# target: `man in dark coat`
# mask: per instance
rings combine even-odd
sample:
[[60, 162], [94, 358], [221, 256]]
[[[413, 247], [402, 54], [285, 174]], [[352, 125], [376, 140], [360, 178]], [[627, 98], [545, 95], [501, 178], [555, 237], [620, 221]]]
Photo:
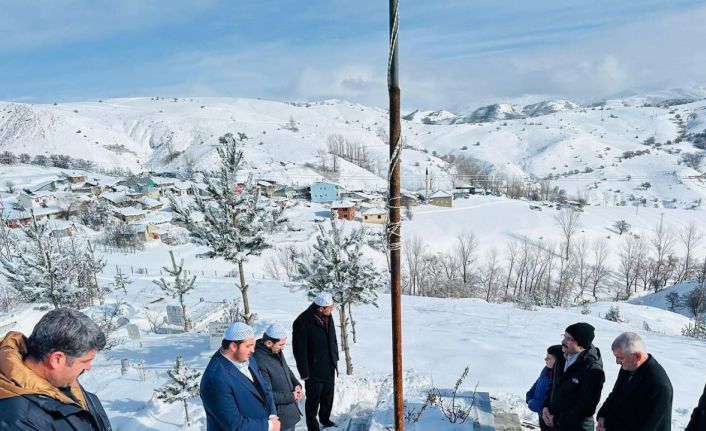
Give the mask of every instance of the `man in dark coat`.
[[330, 418], [334, 397], [335, 374], [337, 370], [338, 354], [338, 347], [334, 323], [331, 313], [335, 310], [332, 296], [328, 293], [322, 292], [316, 295], [313, 304], [298, 316], [293, 325], [292, 347], [299, 375], [305, 382], [306, 395], [305, 406], [305, 414], [308, 431], [320, 431], [319, 423], [324, 427], [337, 426]]
[[18, 332], [9, 332], [0, 343], [0, 431], [111, 431], [111, 425], [98, 397], [84, 390], [77, 380], [79, 376], [90, 369], [97, 352], [105, 347], [106, 342], [104, 333], [87, 315], [71, 309], [59, 308], [46, 313], [35, 326], [29, 338]]
[[207, 431], [280, 431], [280, 423], [276, 415], [276, 411], [271, 391], [260, 374], [256, 362], [250, 357], [254, 350], [255, 344], [254, 332], [251, 327], [241, 322], [236, 322], [228, 327], [224, 334], [221, 348], [212, 357], [202, 377], [200, 388], [200, 394], [207, 417]]
[[300, 421], [301, 413], [298, 406], [298, 401], [303, 398], [303, 394], [301, 385], [288, 366], [282, 352], [287, 340], [288, 335], [285, 328], [278, 324], [272, 324], [266, 330], [261, 339], [257, 340], [254, 355], [262, 376], [271, 389], [281, 425], [281, 431], [294, 431], [296, 423]]
[[599, 349], [591, 344], [594, 338], [594, 327], [587, 323], [581, 322], [566, 327], [561, 346], [565, 356], [565, 363], [563, 372], [559, 374], [557, 381], [545, 402], [543, 413], [543, 421], [556, 431], [594, 431], [594, 425], [593, 416], [600, 398], [605, 377], [602, 367], [602, 361]]
[[673, 392], [671, 383], [665, 371], [652, 355], [648, 354], [643, 340], [636, 334], [631, 332], [626, 332], [619, 335], [612, 344], [612, 350], [617, 362], [621, 367], [616, 382], [612, 391], [597, 413], [597, 431], [671, 431], [671, 419]]
[[699, 400], [697, 407], [693, 411], [691, 416], [690, 421], [684, 431], [706, 431], [706, 386]]

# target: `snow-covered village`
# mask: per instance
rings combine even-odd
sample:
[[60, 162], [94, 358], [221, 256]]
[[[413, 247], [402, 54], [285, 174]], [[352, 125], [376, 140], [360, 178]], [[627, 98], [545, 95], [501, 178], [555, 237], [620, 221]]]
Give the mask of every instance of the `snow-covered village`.
[[[85, 431], [341, 431], [706, 430], [706, 266], [706, 67], [680, 67], [694, 56], [638, 31], [645, 20], [690, 45], [705, 36], [706, 7], [687, 1], [676, 6], [623, 4], [626, 22], [603, 22], [610, 5], [577, 2], [571, 12], [549, 5], [525, 13], [511, 37], [490, 30], [518, 22], [516, 15], [488, 4], [433, 6], [323, 3], [233, 6], [225, 2], [86, 5], [82, 16], [72, 16], [56, 4], [0, 6], [0, 102], [0, 431], [41, 429]], [[283, 25], [268, 40], [246, 32], [266, 14]], [[326, 23], [357, 22], [382, 39], [374, 43]], [[453, 81], [451, 70], [481, 79], [467, 59], [482, 63], [483, 85]], [[477, 13], [482, 33], [470, 33], [454, 16]], [[175, 77], [154, 68], [151, 49], [174, 53], [162, 58]], [[205, 21], [224, 32], [235, 48], [202, 31]], [[643, 51], [656, 50], [676, 66], [652, 65]], [[409, 12], [409, 33], [395, 25], [395, 8]], [[490, 40], [466, 46], [454, 37], [482, 34]], [[557, 30], [544, 16], [587, 30]], [[422, 16], [450, 23], [445, 30], [423, 24]], [[80, 71], [65, 51], [96, 69]], [[542, 61], [563, 72], [560, 79], [536, 64]], [[244, 28], [230, 29], [225, 17], [231, 13]], [[296, 83], [277, 88], [262, 77]], [[35, 69], [33, 57], [44, 58], [47, 70]], [[325, 41], [337, 39], [348, 48], [339, 51]], [[404, 56], [397, 64], [397, 30]], [[447, 65], [436, 76], [431, 62]], [[43, 28], [31, 36], [22, 25]], [[123, 48], [146, 44], [128, 55]], [[76, 30], [57, 23], [63, 16]], [[282, 59], [275, 68], [268, 55]]]

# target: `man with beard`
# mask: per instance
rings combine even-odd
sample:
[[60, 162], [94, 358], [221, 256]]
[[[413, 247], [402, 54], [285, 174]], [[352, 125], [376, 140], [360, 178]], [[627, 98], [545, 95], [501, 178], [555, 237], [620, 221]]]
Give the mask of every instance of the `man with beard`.
[[203, 374], [200, 386], [200, 394], [206, 414], [206, 431], [280, 431], [280, 423], [277, 417], [271, 391], [260, 374], [257, 363], [250, 357], [254, 350], [255, 342], [253, 329], [244, 323], [237, 322], [230, 325], [225, 331], [221, 347], [212, 357]]
[[288, 335], [286, 329], [278, 324], [272, 324], [266, 330], [261, 339], [257, 340], [254, 355], [263, 378], [271, 389], [281, 425], [281, 431], [294, 431], [296, 423], [300, 420], [301, 414], [297, 402], [303, 398], [303, 394], [301, 385], [288, 366], [284, 357], [283, 351]]
[[652, 355], [648, 354], [643, 340], [636, 334], [631, 332], [626, 332], [619, 335], [612, 344], [612, 350], [617, 362], [621, 367], [616, 382], [612, 391], [597, 413], [597, 431], [669, 431], [671, 427], [671, 417], [673, 392], [671, 383], [665, 371]]
[[0, 431], [34, 431], [41, 430], [64, 431], [111, 431], [111, 425], [98, 397], [84, 389], [78, 382], [78, 377], [90, 369], [98, 351], [105, 347], [106, 341], [103, 331], [85, 314], [68, 308], [59, 308], [46, 313], [39, 321], [28, 338], [18, 332], [9, 332], [0, 343]]
[[544, 404], [543, 413], [543, 419], [546, 424], [557, 431], [594, 431], [594, 425], [593, 416], [600, 398], [605, 377], [602, 367], [602, 362], [599, 349], [591, 344], [594, 338], [594, 327], [584, 322], [579, 322], [567, 327], [562, 340], [562, 349], [566, 359], [563, 371], [559, 376], [553, 389]]
[[305, 381], [306, 396], [305, 405], [305, 414], [308, 431], [320, 431], [319, 423], [324, 427], [333, 427], [337, 425], [330, 419], [334, 397], [335, 372], [337, 372], [338, 348], [334, 323], [331, 315], [335, 307], [331, 293], [321, 292], [316, 295], [313, 303], [294, 320], [292, 341], [293, 351], [300, 377]]

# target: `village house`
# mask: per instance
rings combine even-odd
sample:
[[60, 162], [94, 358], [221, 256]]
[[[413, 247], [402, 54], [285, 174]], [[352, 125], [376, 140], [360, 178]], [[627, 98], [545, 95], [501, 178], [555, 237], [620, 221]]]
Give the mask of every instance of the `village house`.
[[277, 197], [291, 199], [295, 196], [295, 190], [290, 186], [280, 185], [276, 185], [273, 191], [272, 196], [273, 197]]
[[338, 219], [345, 220], [353, 220], [355, 216], [355, 206], [352, 202], [348, 201], [334, 201], [331, 205], [331, 212], [337, 214]]
[[70, 172], [68, 173], [62, 173], [62, 176], [69, 182], [67, 183], [73, 184], [82, 183], [86, 181], [86, 179], [85, 175], [77, 172]]
[[371, 208], [366, 210], [361, 213], [362, 219], [362, 223], [382, 224], [386, 223], [387, 219], [387, 211], [377, 208]]
[[162, 208], [163, 204], [161, 201], [143, 196], [136, 201], [142, 208], [143, 210], [152, 211], [158, 210]]
[[339, 199], [339, 186], [336, 184], [328, 182], [314, 182], [310, 188], [311, 202], [318, 203], [332, 202]]
[[132, 200], [126, 192], [104, 192], [99, 195], [99, 199], [101, 199], [106, 202], [116, 207], [127, 207], [131, 205]]
[[72, 184], [70, 188], [72, 192], [80, 193], [84, 193], [96, 196], [100, 194], [103, 190], [103, 188], [97, 180], [88, 180], [82, 183]]
[[192, 187], [193, 189], [193, 184], [188, 181], [176, 181], [170, 189], [171, 193], [176, 196], [185, 196], [193, 194]]
[[114, 216], [121, 220], [125, 222], [132, 222], [141, 220], [145, 218], [146, 212], [140, 209], [132, 207], [124, 207], [120, 208], [114, 208], [113, 211]]
[[18, 202], [27, 210], [34, 208], [46, 207], [52, 205], [56, 205], [57, 201], [56, 197], [52, 192], [44, 191], [32, 192], [26, 189], [17, 197]]
[[452, 194], [442, 190], [440, 190], [429, 196], [429, 204], [442, 207], [452, 207], [453, 198]]
[[129, 223], [126, 230], [126, 234], [136, 237], [139, 241], [143, 242], [147, 242], [159, 239], [158, 228], [157, 226], [151, 223]]
[[274, 192], [275, 188], [275, 183], [270, 181], [262, 180], [258, 180], [256, 184], [257, 184], [257, 186], [265, 196], [269, 198], [273, 197]]
[[141, 177], [134, 177], [136, 178], [131, 178], [123, 182], [123, 185], [127, 186], [133, 192], [141, 194], [154, 199], [159, 198], [160, 194], [160, 190], [158, 189], [156, 184], [151, 178]]
[[[169, 177], [162, 175], [159, 176], [155, 175], [148, 178], [155, 184], [155, 190], [159, 196], [165, 196], [169, 193], [173, 193], [177, 183], [182, 182], [173, 177]], [[153, 198], [157, 198], [158, 196], [147, 196]]]
[[412, 194], [403, 192], [400, 196], [400, 204], [403, 208], [410, 207], [415, 207], [418, 205], [418, 201], [417, 197]]
[[76, 228], [72, 222], [65, 220], [61, 220], [56, 219], [52, 220], [48, 220], [45, 225], [46, 229], [51, 237], [58, 238], [71, 237], [73, 233]]

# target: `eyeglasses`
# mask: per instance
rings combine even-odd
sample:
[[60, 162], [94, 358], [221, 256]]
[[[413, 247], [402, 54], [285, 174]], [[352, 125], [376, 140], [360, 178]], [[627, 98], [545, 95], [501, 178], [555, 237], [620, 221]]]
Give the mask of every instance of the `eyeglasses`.
[[561, 336], [561, 338], [566, 340], [570, 342], [574, 342], [576, 340], [573, 337], [564, 333], [563, 333], [559, 335]]

